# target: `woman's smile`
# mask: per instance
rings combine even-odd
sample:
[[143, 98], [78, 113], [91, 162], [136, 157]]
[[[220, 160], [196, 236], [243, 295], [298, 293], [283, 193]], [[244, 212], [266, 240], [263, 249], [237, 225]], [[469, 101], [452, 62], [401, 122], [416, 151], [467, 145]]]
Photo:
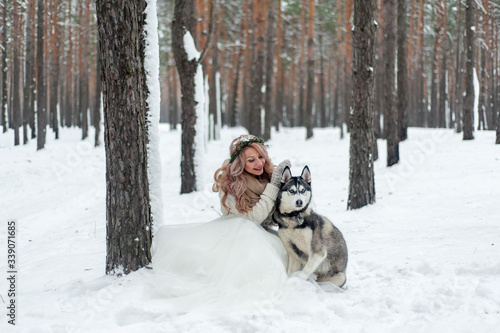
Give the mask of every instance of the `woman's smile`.
[[249, 147], [244, 150], [245, 161], [245, 170], [249, 173], [253, 175], [258, 176], [262, 175], [264, 170], [263, 167], [265, 164], [265, 158], [261, 155], [259, 154], [258, 150], [252, 147]]

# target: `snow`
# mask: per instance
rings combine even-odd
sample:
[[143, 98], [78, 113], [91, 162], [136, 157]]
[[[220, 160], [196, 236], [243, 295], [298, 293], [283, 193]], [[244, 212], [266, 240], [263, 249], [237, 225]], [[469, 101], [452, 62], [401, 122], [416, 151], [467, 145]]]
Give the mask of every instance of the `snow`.
[[[206, 127], [207, 125], [205, 119], [207, 119], [206, 100], [208, 85], [205, 87], [203, 75], [203, 69], [201, 63], [198, 63], [194, 79], [194, 99], [196, 103], [195, 109], [196, 119], [194, 126], [195, 133], [194, 142], [194, 165], [196, 177], [196, 188], [198, 191], [203, 188], [204, 184], [203, 181], [205, 170], [205, 155]], [[190, 32], [186, 30], [184, 37], [183, 36], [184, 47], [187, 54], [188, 60], [198, 60], [200, 56], [200, 52], [196, 48], [194, 40]]]
[[159, 132], [158, 127], [160, 115], [160, 99], [161, 91], [159, 79], [159, 55], [158, 32], [158, 25], [156, 9], [156, 0], [147, 0], [145, 27], [145, 36], [146, 40], [145, 51], [145, 63], [146, 79], [149, 92], [147, 99], [148, 109], [148, 171], [151, 209], [153, 220], [153, 230], [156, 230], [157, 221], [163, 221], [162, 195], [161, 186], [161, 164], [159, 146]]
[[[355, 211], [346, 211], [348, 192], [349, 139], [339, 140], [339, 129], [315, 129], [315, 136], [305, 142], [305, 129], [282, 128], [279, 134], [273, 130], [268, 152], [275, 163], [287, 158], [291, 160], [293, 173], [298, 175], [306, 163], [311, 171], [316, 211], [331, 219], [343, 233], [349, 249], [347, 290], [326, 295], [314, 304], [306, 300], [304, 307], [291, 314], [277, 311], [270, 300], [266, 307], [251, 312], [209, 316], [198, 312], [170, 318], [165, 311], [165, 300], [151, 295], [147, 285], [153, 271], [144, 269], [119, 278], [105, 275], [106, 215], [105, 155], [103, 147], [93, 147], [92, 139], [80, 140], [81, 132], [77, 129], [61, 128], [59, 142], [47, 135], [46, 149], [36, 152], [36, 139], [23, 146], [13, 147], [12, 130], [0, 135], [0, 195], [1, 245], [7, 238], [7, 222], [13, 220], [17, 223], [16, 244], [18, 267], [16, 332], [314, 332], [495, 332], [500, 322], [500, 212], [497, 205], [500, 194], [500, 152], [493, 131], [476, 131], [475, 140], [463, 141], [461, 135], [445, 129], [409, 129], [409, 139], [400, 144], [401, 163], [389, 168], [385, 167], [385, 141], [379, 140], [379, 160], [375, 162], [376, 203]], [[243, 128], [221, 129], [221, 140], [208, 142], [202, 190], [180, 196], [180, 131], [170, 131], [167, 124], [159, 124], [159, 142], [161, 154], [164, 224], [210, 221], [219, 215], [218, 195], [210, 191], [213, 173], [228, 156], [227, 147], [233, 138], [245, 132]], [[0, 282], [2, 301], [7, 303], [6, 245], [0, 252], [0, 268], [4, 275]], [[0, 331], [13, 332], [13, 327], [7, 324], [7, 310], [4, 303]]]
[[479, 125], [479, 111], [480, 113], [479, 106], [480, 85], [479, 81], [475, 67], [473, 69], [473, 79], [474, 95], [473, 116], [473, 130], [477, 129]]
[[197, 49], [195, 45], [194, 39], [189, 31], [186, 31], [186, 32], [183, 38], [184, 46], [187, 56], [188, 60], [191, 61], [194, 59], [199, 59], [200, 55], [200, 53]]
[[196, 188], [198, 191], [202, 189], [204, 185], [205, 169], [206, 171], [205, 160], [205, 149], [206, 145], [205, 140], [206, 123], [207, 115], [206, 101], [207, 91], [205, 89], [203, 74], [203, 69], [201, 63], [198, 63], [197, 69], [194, 80], [195, 82], [195, 90], [194, 97], [196, 104], [195, 108], [196, 118], [196, 122], [194, 126], [195, 131], [194, 144], [194, 160], [196, 179]]

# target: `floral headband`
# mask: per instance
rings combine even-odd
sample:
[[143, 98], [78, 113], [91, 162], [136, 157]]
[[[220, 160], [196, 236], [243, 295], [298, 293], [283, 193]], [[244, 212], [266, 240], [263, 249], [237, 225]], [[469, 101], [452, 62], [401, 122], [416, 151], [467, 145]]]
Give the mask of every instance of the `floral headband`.
[[230, 162], [228, 163], [231, 163], [236, 159], [243, 149], [247, 147], [253, 143], [257, 143], [264, 144], [264, 140], [261, 139], [256, 137], [251, 137], [253, 138], [248, 138], [242, 139], [238, 145], [237, 146], [235, 151], [231, 156]]

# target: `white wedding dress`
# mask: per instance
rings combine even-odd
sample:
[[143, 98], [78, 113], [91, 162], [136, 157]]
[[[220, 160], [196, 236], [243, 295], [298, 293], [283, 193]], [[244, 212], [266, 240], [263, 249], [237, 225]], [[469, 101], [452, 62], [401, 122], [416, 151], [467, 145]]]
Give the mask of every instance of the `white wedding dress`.
[[288, 308], [302, 307], [305, 302], [314, 301], [314, 295], [322, 294], [324, 289], [339, 290], [336, 286], [323, 284], [322, 289], [313, 281], [305, 281], [296, 277], [288, 277], [286, 273], [287, 254], [279, 238], [265, 230], [259, 225], [247, 219], [230, 215], [221, 217], [210, 222], [179, 225], [169, 225], [160, 227], [154, 238], [156, 250], [153, 257], [153, 270], [155, 278], [155, 293], [160, 297], [166, 298], [169, 304], [168, 313], [173, 314], [181, 314], [193, 311], [218, 312], [258, 310], [263, 311], [267, 308], [280, 309], [284, 311]]

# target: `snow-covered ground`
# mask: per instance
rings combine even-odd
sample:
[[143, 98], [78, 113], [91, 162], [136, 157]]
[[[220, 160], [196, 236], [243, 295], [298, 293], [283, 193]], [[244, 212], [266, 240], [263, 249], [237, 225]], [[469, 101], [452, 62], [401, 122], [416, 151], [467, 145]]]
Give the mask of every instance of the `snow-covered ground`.
[[[315, 304], [308, 303], [291, 314], [272, 310], [211, 316], [198, 314], [170, 317], [165, 313], [162, 299], [150, 295], [147, 282], [153, 272], [145, 269], [120, 278], [105, 275], [105, 162], [104, 147], [94, 148], [91, 140], [80, 141], [80, 131], [73, 129], [61, 129], [61, 141], [54, 141], [49, 134], [46, 149], [37, 153], [35, 140], [25, 146], [13, 147], [13, 133], [0, 134], [0, 258], [1, 332], [15, 331], [8, 321], [7, 231], [9, 221], [17, 221], [16, 256], [17, 265], [16, 332], [31, 332], [281, 332], [495, 332], [500, 328], [500, 146], [494, 144], [494, 132], [475, 132], [475, 140], [466, 142], [451, 130], [409, 129], [409, 140], [400, 144], [401, 163], [390, 168], [385, 167], [385, 141], [379, 141], [380, 157], [375, 166], [377, 203], [356, 211], [346, 211], [348, 181], [349, 139], [341, 140], [337, 129], [316, 129], [312, 140], [305, 141], [305, 129], [284, 129], [269, 140], [270, 154], [276, 164], [286, 158], [291, 160], [293, 173], [299, 173], [306, 164], [311, 168], [316, 211], [332, 219], [345, 236], [349, 249], [348, 290], [327, 295]], [[232, 138], [244, 132], [242, 128], [221, 130], [221, 141], [209, 142], [206, 159], [205, 188], [197, 193], [180, 196], [180, 131], [172, 132], [163, 124], [160, 128], [160, 147], [162, 162], [163, 221], [156, 221], [157, 225], [209, 221], [219, 215], [218, 196], [210, 191], [213, 173], [228, 155], [228, 146]]]

